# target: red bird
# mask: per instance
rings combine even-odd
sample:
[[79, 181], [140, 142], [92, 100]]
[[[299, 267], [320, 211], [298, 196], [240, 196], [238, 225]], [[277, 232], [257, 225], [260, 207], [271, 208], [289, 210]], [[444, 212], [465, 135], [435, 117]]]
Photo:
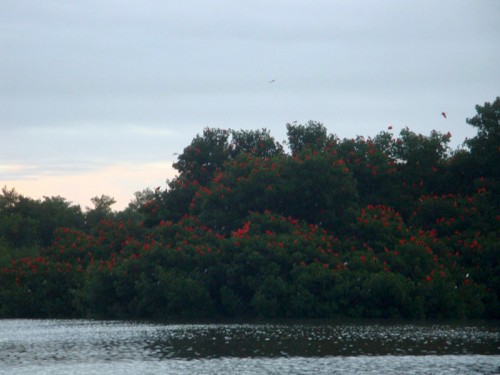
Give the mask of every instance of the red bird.
[[441, 114], [446, 120], [447, 116], [445, 112], [442, 112]]

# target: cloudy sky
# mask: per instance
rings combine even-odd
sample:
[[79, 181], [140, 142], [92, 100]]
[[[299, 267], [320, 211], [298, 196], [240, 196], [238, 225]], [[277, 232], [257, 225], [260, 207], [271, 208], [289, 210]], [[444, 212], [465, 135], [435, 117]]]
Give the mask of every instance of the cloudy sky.
[[[380, 0], [376, 1], [328, 0], [309, 1], [279, 0], [190, 0], [90, 0], [84, 1], [52, 0], [41, 1], [0, 0], [0, 186], [14, 187], [21, 194], [35, 198], [60, 195], [83, 207], [91, 206], [90, 197], [105, 194], [116, 198], [115, 210], [124, 208], [133, 197], [133, 192], [166, 185], [165, 180], [176, 175], [171, 166], [176, 156], [205, 127], [244, 129], [267, 128], [279, 142], [286, 138], [286, 122], [318, 120], [339, 137], [372, 136], [392, 125], [395, 133], [406, 126], [418, 133], [429, 134], [432, 129], [453, 134], [452, 142], [455, 147], [476, 133], [464, 120], [475, 115], [475, 105], [490, 101], [500, 94], [500, 21], [500, 0]], [[448, 113], [448, 119], [441, 118], [442, 110]]]

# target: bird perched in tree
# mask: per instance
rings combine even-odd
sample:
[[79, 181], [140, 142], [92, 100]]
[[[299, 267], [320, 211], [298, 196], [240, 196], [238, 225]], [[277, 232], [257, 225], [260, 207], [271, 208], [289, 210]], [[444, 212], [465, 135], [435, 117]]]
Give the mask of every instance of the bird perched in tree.
[[442, 112], [441, 114], [446, 120], [447, 116], [445, 112]]

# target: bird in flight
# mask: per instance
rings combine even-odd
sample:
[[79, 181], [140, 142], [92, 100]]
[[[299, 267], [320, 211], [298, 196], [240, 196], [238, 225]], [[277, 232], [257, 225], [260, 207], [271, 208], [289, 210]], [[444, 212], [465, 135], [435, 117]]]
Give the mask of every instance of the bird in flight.
[[277, 80], [275, 79], [271, 80], [270, 79], [269, 84], [270, 84], [275, 82]]
[[442, 112], [441, 114], [446, 120], [447, 116], [445, 112]]

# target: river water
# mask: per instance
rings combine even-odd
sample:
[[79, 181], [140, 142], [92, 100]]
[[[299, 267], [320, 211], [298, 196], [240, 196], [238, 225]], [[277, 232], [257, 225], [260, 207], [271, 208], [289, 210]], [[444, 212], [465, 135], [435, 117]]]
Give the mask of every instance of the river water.
[[141, 322], [78, 320], [0, 320], [0, 374], [97, 374], [101, 375], [150, 374], [405, 374], [500, 374], [500, 328], [498, 324], [474, 323], [450, 324], [378, 322], [303, 322], [244, 324], [173, 324]]

